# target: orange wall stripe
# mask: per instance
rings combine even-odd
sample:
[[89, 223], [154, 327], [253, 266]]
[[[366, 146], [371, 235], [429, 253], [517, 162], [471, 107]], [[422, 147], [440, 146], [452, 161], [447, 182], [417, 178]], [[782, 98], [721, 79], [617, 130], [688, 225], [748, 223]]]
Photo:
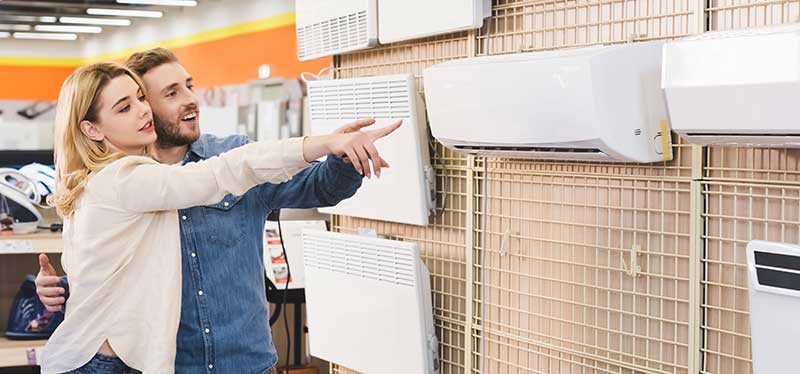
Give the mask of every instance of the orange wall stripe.
[[271, 77], [299, 78], [300, 74], [305, 71], [316, 73], [323, 67], [331, 65], [332, 61], [330, 57], [301, 62], [297, 60], [295, 25], [289, 25], [272, 29], [233, 36], [220, 40], [211, 41], [173, 49], [183, 65], [195, 79], [199, 87], [209, 87], [242, 83], [258, 78], [258, 67], [263, 64], [270, 65]]
[[74, 71], [76, 67], [56, 67], [34, 66], [0, 66], [0, 100], [22, 100], [45, 101], [56, 100], [61, 86], [66, 77]]
[[[244, 83], [258, 78], [258, 66], [265, 64], [271, 67], [271, 77], [298, 78], [303, 71], [315, 73], [324, 67], [333, 64], [330, 57], [301, 62], [297, 60], [295, 29], [295, 25], [291, 24], [274, 28], [246, 33], [180, 47], [172, 48], [188, 71], [195, 77], [198, 87], [210, 87]], [[78, 66], [34, 66], [0, 65], [0, 100], [56, 100], [63, 80]]]

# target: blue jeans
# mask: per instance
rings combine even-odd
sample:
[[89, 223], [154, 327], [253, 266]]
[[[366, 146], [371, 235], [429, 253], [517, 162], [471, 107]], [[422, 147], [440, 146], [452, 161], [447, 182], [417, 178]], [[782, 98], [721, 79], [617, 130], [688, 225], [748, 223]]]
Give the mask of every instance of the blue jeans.
[[141, 374], [141, 372], [129, 367], [120, 359], [116, 357], [111, 357], [99, 354], [96, 354], [87, 364], [75, 370], [63, 374]]

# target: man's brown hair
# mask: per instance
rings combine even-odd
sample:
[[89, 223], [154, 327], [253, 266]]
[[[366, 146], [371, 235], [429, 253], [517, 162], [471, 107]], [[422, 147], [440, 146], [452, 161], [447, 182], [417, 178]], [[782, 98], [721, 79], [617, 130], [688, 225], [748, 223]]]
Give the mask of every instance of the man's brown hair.
[[147, 72], [159, 66], [168, 63], [178, 62], [178, 58], [169, 50], [162, 48], [155, 48], [149, 50], [135, 53], [129, 57], [126, 63], [126, 66], [140, 76], [144, 76]]

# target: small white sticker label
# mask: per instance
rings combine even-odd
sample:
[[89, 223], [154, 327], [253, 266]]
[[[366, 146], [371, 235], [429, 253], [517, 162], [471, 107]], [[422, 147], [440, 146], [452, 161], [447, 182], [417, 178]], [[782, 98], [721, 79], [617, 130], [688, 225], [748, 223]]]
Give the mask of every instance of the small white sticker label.
[[28, 240], [0, 240], [0, 253], [26, 253], [33, 252], [33, 243]]
[[377, 231], [373, 228], [358, 228], [357, 232], [359, 236], [363, 236], [368, 237], [377, 238]]

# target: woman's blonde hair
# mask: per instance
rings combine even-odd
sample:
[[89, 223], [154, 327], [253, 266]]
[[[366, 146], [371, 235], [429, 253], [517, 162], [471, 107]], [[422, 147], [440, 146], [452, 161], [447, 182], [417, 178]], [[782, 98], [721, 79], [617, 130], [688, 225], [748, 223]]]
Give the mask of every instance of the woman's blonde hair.
[[143, 83], [137, 75], [121, 64], [110, 62], [104, 62], [81, 67], [70, 75], [63, 84], [59, 95], [55, 121], [55, 140], [54, 144], [56, 171], [56, 192], [47, 200], [50, 205], [56, 207], [58, 213], [62, 218], [70, 216], [74, 210], [76, 202], [83, 191], [90, 173], [99, 171], [107, 165], [124, 155], [110, 148], [102, 141], [96, 141], [89, 138], [81, 131], [80, 124], [85, 120], [93, 122], [97, 121], [100, 94], [112, 79], [125, 75], [130, 76], [144, 92]]

